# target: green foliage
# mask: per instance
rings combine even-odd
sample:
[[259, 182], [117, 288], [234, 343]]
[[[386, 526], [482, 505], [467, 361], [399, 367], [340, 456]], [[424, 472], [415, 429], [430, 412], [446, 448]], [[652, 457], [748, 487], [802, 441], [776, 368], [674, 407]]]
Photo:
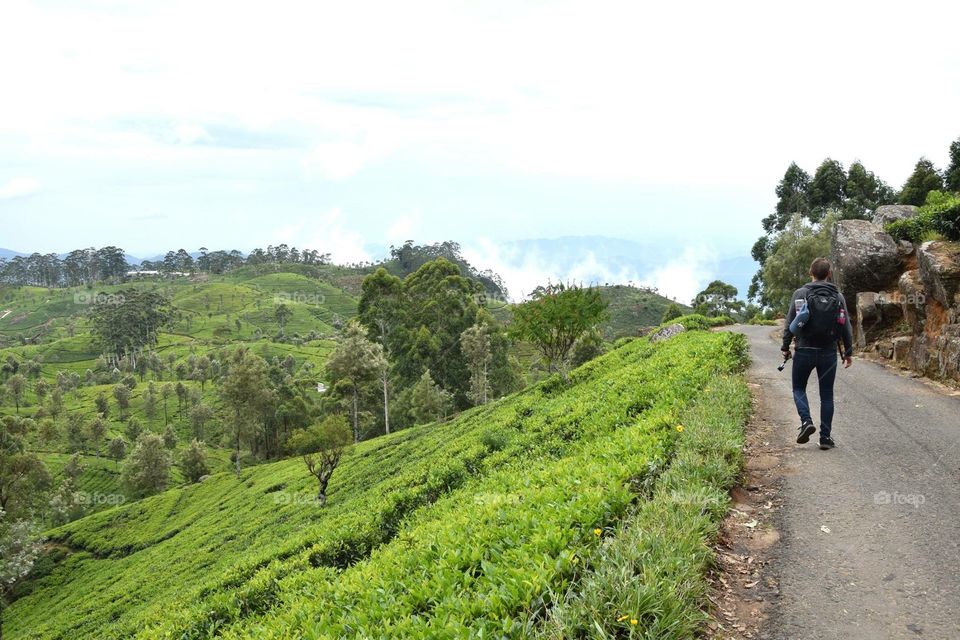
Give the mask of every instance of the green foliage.
[[790, 301], [790, 297], [795, 290], [809, 280], [809, 266], [816, 257], [830, 255], [830, 234], [834, 221], [828, 217], [820, 226], [812, 226], [796, 215], [787, 228], [773, 240], [771, 252], [762, 268], [763, 286], [761, 301], [764, 305], [778, 309], [786, 309]]
[[899, 196], [899, 203], [921, 206], [926, 202], [927, 196], [931, 191], [939, 191], [943, 189], [943, 178], [932, 162], [922, 157], [917, 163], [913, 172], [904, 185]]
[[452, 399], [449, 393], [436, 384], [432, 378], [430, 371], [426, 370], [411, 391], [411, 412], [416, 424], [424, 424], [437, 421], [447, 416], [452, 407]]
[[[816, 236], [821, 229], [827, 231], [817, 244], [829, 243], [829, 229], [836, 219], [869, 219], [878, 206], [894, 202], [895, 195], [892, 189], [859, 161], [855, 161], [845, 173], [840, 162], [827, 158], [821, 163], [812, 179], [796, 163], [791, 164], [776, 189], [778, 200], [775, 212], [762, 220], [764, 235], [756, 241], [751, 249], [751, 256], [761, 267], [752, 279], [747, 295], [750, 300], [757, 301], [765, 308], [778, 307], [783, 299], [785, 283], [795, 281], [796, 261], [809, 252], [811, 241], [800, 227], [808, 227]], [[774, 264], [767, 266], [772, 256]], [[830, 251], [824, 251], [819, 255], [827, 255]]]
[[576, 342], [573, 348], [571, 356], [571, 366], [577, 367], [603, 354], [606, 349], [603, 340], [602, 334], [599, 328], [594, 328], [581, 336]]
[[897, 193], [872, 172], [866, 170], [862, 163], [856, 161], [849, 167], [844, 194], [845, 198], [841, 208], [845, 219], [868, 219], [878, 206], [895, 203]]
[[436, 382], [453, 396], [456, 408], [467, 408], [483, 397], [483, 381], [477, 377], [478, 363], [466, 356], [461, 339], [467, 329], [480, 325], [490, 341], [489, 361], [487, 371], [488, 394], [497, 396], [514, 390], [516, 378], [509, 357], [510, 343], [480, 305], [488, 294], [480, 283], [462, 273], [458, 265], [443, 257], [436, 257], [428, 261], [413, 260], [409, 266], [420, 264], [418, 268], [401, 280], [382, 267], [365, 279], [359, 307], [359, 318], [370, 334], [384, 346], [391, 365], [391, 377], [402, 390], [408, 389], [418, 381], [424, 371], [429, 369]]
[[239, 477], [241, 468], [240, 454], [242, 443], [255, 440], [258, 429], [263, 426], [274, 407], [276, 392], [271, 384], [267, 365], [264, 360], [242, 348], [238, 348], [231, 357], [229, 371], [220, 385], [219, 392], [222, 400], [232, 413], [231, 440], [234, 445], [236, 475]]
[[775, 213], [765, 218], [762, 223], [765, 233], [770, 234], [784, 230], [792, 217], [796, 214], [806, 215], [810, 213], [809, 191], [810, 183], [810, 175], [792, 161], [776, 188], [776, 194], [778, 198]]
[[723, 316], [738, 313], [743, 309], [744, 303], [737, 299], [738, 293], [737, 288], [720, 280], [714, 280], [705, 289], [699, 292], [691, 304], [696, 313], [710, 317]]
[[350, 320], [338, 344], [327, 363], [327, 372], [333, 382], [340, 385], [334, 388], [334, 392], [341, 388], [349, 394], [351, 416], [353, 425], [354, 440], [358, 443], [361, 437], [359, 400], [362, 387], [376, 380], [378, 373], [387, 367], [387, 363], [382, 345], [368, 340], [365, 328], [356, 320]]
[[[603, 340], [613, 341], [622, 337], [639, 335], [641, 328], [659, 325], [667, 308], [676, 303], [658, 293], [657, 289], [624, 285], [598, 286], [603, 302], [607, 304], [607, 318], [600, 323]], [[693, 311], [685, 305], [678, 305], [681, 314]]]
[[551, 611], [537, 638], [640, 637], [677, 640], [697, 636], [705, 619], [708, 590], [702, 577], [711, 565], [710, 545], [729, 503], [728, 492], [739, 474], [742, 456], [743, 428], [751, 409], [750, 394], [742, 379], [728, 376], [711, 385], [680, 418], [682, 428], [671, 465], [659, 476], [654, 476], [651, 499], [641, 501], [615, 528], [602, 532], [603, 540], [583, 561], [588, 569]]
[[949, 149], [949, 163], [944, 173], [944, 181], [946, 189], [955, 193], [960, 192], [960, 137], [952, 142]]
[[920, 243], [932, 234], [937, 234], [948, 240], [956, 241], [960, 240], [960, 194], [954, 194], [937, 191], [931, 191], [927, 196], [926, 202], [919, 210], [915, 217], [896, 221], [886, 225], [885, 230], [898, 240], [906, 240], [916, 243]]
[[[550, 610], [583, 578], [603, 541], [649, 497], [655, 470], [681, 459], [683, 437], [674, 427], [706, 386], [741, 368], [742, 335], [691, 331], [656, 345], [637, 338], [572, 372], [569, 382], [547, 395], [538, 388], [465, 412], [449, 423], [408, 429], [361, 444], [341, 462], [327, 508], [318, 510], [299, 459], [247, 468], [240, 480], [219, 473], [204, 482], [94, 514], [49, 533], [54, 542], [75, 549], [9, 609], [10, 637], [138, 637], [142, 638], [419, 637], [513, 636], [538, 631]], [[668, 564], [675, 555], [652, 550], [637, 559], [636, 570]], [[736, 408], [713, 400], [711, 411], [736, 416]], [[703, 589], [700, 574], [689, 573], [684, 589]], [[702, 478], [715, 478], [713, 463], [703, 466]], [[493, 441], [490, 432], [508, 435]], [[630, 482], [647, 476], [652, 482]]]
[[665, 324], [672, 320], [673, 320], [682, 316], [683, 312], [681, 308], [678, 304], [674, 302], [669, 305], [665, 311], [661, 319], [661, 324]]
[[143, 497], [157, 493], [167, 488], [172, 460], [161, 436], [150, 433], [144, 433], [138, 438], [130, 454], [124, 463], [122, 474], [122, 479], [130, 494], [135, 497]]
[[98, 293], [94, 299], [95, 303], [91, 311], [91, 325], [93, 333], [99, 340], [104, 350], [117, 358], [136, 353], [146, 347], [156, 345], [158, 337], [158, 332], [172, 321], [172, 312], [169, 302], [165, 297], [155, 292], [133, 288], [127, 288], [115, 293]]
[[560, 284], [537, 287], [530, 300], [514, 307], [512, 331], [516, 337], [534, 343], [551, 371], [557, 371], [566, 376], [570, 353], [578, 339], [586, 333], [595, 328], [607, 317], [607, 307], [597, 289], [592, 287], [586, 288], [575, 285]]
[[333, 473], [339, 465], [343, 454], [352, 442], [352, 433], [349, 425], [343, 417], [338, 415], [330, 415], [318, 424], [297, 432], [291, 437], [289, 445], [291, 450], [301, 455], [308, 472], [317, 479], [319, 487], [317, 496], [321, 506], [325, 506], [327, 499], [327, 487]]
[[842, 209], [845, 199], [845, 189], [848, 179], [842, 164], [838, 161], [826, 158], [817, 169], [809, 186], [808, 199], [811, 209], [811, 220], [817, 222], [825, 216], [828, 211]]
[[0, 420], [0, 510], [10, 518], [15, 520], [31, 518], [52, 482], [51, 477], [44, 464], [35, 453], [27, 451], [25, 441], [32, 421], [13, 416], [2, 416]]

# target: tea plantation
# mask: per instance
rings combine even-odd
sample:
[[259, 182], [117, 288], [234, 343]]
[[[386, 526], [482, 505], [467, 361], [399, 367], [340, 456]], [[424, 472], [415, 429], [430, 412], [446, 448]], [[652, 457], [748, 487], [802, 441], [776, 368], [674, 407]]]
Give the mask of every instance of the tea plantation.
[[4, 614], [7, 638], [554, 638], [589, 637], [688, 638], [701, 622], [710, 540], [727, 505], [727, 491], [738, 470], [743, 425], [749, 410], [749, 395], [739, 375], [746, 360], [743, 337], [735, 334], [691, 331], [659, 344], [635, 339], [574, 371], [567, 384], [556, 377], [446, 422], [416, 427], [362, 443], [346, 457], [331, 482], [326, 508], [312, 500], [317, 487], [298, 458], [246, 469], [240, 479], [221, 472], [204, 481], [91, 515], [48, 532], [50, 552]]

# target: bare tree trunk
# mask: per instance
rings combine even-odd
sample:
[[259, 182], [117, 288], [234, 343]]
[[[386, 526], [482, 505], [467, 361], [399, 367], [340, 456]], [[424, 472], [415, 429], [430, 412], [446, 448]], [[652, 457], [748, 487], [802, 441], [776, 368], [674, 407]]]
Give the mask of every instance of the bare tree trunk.
[[389, 410], [388, 389], [388, 377], [385, 371], [382, 377], [383, 385], [384, 411], [385, 427], [385, 433], [390, 434]]
[[239, 480], [241, 472], [240, 449], [240, 418], [239, 411], [236, 415], [236, 422], [235, 426], [236, 432], [236, 442], [235, 457], [236, 455], [235, 463], [236, 475]]
[[358, 392], [356, 387], [354, 384], [353, 391], [352, 407], [353, 419], [353, 424], [355, 443], [359, 443], [359, 439], [358, 408]]

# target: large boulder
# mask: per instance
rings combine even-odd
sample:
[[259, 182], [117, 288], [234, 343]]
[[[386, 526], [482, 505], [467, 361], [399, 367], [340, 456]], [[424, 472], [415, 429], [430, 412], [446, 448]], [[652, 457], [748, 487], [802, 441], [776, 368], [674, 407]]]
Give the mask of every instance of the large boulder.
[[666, 340], [686, 331], [685, 327], [682, 324], [674, 323], [663, 328], [652, 334], [649, 339], [651, 343], [655, 343]]
[[857, 294], [856, 301], [856, 310], [857, 318], [855, 335], [858, 347], [862, 349], [868, 344], [876, 341], [897, 327], [903, 320], [903, 311], [899, 303], [897, 294], [869, 292], [862, 292]]
[[878, 228], [868, 220], [844, 220], [836, 224], [833, 231], [831, 260], [834, 272], [833, 279], [843, 293], [851, 309], [855, 306], [858, 293], [888, 290], [899, 278], [903, 261], [903, 255], [892, 237]]
[[912, 218], [916, 216], [918, 212], [917, 206], [909, 205], [884, 205], [877, 208], [873, 216], [873, 223], [882, 230], [886, 224], [900, 220]]
[[897, 363], [905, 364], [909, 362], [909, 355], [914, 337], [908, 336], [899, 336], [892, 339], [893, 359]]
[[960, 243], [937, 241], [930, 241], [922, 244], [917, 252], [917, 259], [920, 277], [928, 294], [947, 309], [960, 302], [956, 297], [960, 289]]

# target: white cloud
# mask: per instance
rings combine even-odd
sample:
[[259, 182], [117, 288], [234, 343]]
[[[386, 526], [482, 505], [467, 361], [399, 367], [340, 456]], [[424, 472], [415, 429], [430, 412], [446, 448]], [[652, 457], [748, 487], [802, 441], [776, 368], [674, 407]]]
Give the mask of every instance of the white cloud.
[[641, 281], [657, 288], [662, 295], [675, 299], [684, 304], [688, 304], [705, 286], [714, 275], [716, 268], [717, 255], [712, 250], [702, 247], [686, 247], [680, 256], [669, 261], [664, 265], [653, 272], [649, 278], [642, 279]]
[[344, 214], [338, 209], [333, 209], [313, 219], [305, 219], [300, 222], [277, 230], [274, 235], [274, 244], [283, 243], [303, 249], [314, 249], [322, 253], [330, 253], [333, 261], [340, 264], [370, 261], [371, 257], [364, 247], [364, 239], [362, 235], [346, 227]]
[[39, 191], [41, 187], [41, 183], [38, 179], [30, 177], [14, 177], [9, 179], [6, 183], [0, 184], [0, 200], [17, 198], [31, 195]]
[[422, 214], [419, 209], [407, 215], [399, 216], [388, 226], [385, 237], [388, 244], [398, 244], [414, 237], [421, 224]]
[[591, 250], [571, 261], [565, 261], [555, 256], [545, 256], [538, 250], [494, 243], [487, 239], [482, 239], [463, 248], [464, 257], [478, 269], [490, 268], [504, 279], [514, 301], [523, 299], [538, 286], [549, 282], [575, 282], [586, 285], [595, 284], [626, 284], [656, 287], [660, 294], [687, 304], [715, 276], [717, 263], [716, 253], [708, 247], [689, 246], [681, 250], [677, 257], [652, 270], [648, 275], [641, 272], [636, 264], [628, 264], [605, 260]]
[[205, 128], [196, 124], [180, 123], [174, 129], [174, 139], [179, 144], [191, 145], [197, 142], [213, 140]]

